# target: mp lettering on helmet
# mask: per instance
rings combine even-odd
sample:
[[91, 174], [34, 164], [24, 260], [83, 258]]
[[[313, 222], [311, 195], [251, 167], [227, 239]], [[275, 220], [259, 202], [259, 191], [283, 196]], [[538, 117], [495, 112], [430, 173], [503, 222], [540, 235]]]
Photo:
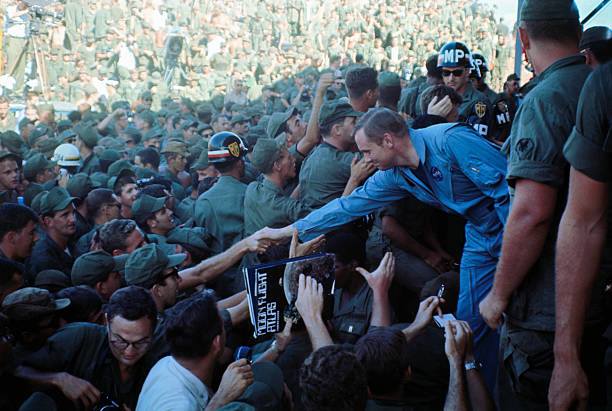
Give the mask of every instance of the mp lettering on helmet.
[[443, 62], [447, 64], [449, 63], [456, 64], [462, 59], [466, 56], [464, 51], [460, 49], [448, 49], [443, 51], [442, 58], [443, 56]]

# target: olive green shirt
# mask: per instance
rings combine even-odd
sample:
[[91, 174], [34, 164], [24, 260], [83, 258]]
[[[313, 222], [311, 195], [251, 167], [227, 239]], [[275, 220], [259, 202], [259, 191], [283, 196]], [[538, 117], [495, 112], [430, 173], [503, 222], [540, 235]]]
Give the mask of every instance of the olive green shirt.
[[282, 190], [267, 178], [264, 176], [261, 182], [255, 181], [249, 184], [246, 190], [244, 201], [244, 219], [245, 235], [250, 235], [262, 228], [266, 227], [277, 228], [284, 227], [291, 224], [300, 218], [308, 214], [312, 209], [305, 207], [303, 203], [288, 196], [284, 195]]
[[221, 176], [211, 189], [201, 195], [196, 201], [194, 209], [194, 219], [197, 226], [206, 228], [210, 233], [213, 238], [211, 249], [215, 255], [226, 250], [232, 245], [243, 237], [244, 229], [244, 199], [247, 186], [231, 176]]
[[333, 200], [341, 196], [350, 177], [352, 160], [356, 153], [341, 151], [327, 143], [323, 142], [313, 150], [303, 163], [299, 176], [300, 188], [300, 199], [305, 206], [311, 208], [319, 208]]
[[577, 55], [558, 60], [537, 76], [535, 85], [523, 102], [516, 115], [510, 136], [502, 148], [508, 157], [508, 167], [507, 178], [511, 191], [518, 179], [527, 179], [559, 189], [555, 214], [545, 243], [540, 256], [530, 270], [523, 282], [514, 293], [506, 312], [510, 321], [524, 328], [542, 331], [554, 331], [555, 323], [554, 296], [554, 252], [559, 222], [563, 211], [567, 194], [567, 181], [568, 165], [562, 154], [563, 147], [574, 126], [580, 90], [590, 71], [589, 67], [584, 64], [584, 57]]

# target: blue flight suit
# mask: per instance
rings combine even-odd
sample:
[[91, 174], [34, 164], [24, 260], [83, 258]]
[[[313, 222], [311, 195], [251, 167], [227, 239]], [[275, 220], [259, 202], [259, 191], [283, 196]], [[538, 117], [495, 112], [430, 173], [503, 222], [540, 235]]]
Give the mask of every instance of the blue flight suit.
[[418, 130], [409, 129], [410, 137], [420, 160], [419, 168], [399, 167], [377, 172], [349, 196], [337, 199], [295, 223], [302, 239], [307, 240], [386, 206], [411, 194], [420, 201], [447, 212], [460, 215], [466, 219], [466, 240], [460, 268], [461, 276], [457, 317], [470, 323], [474, 333], [476, 357], [483, 363], [483, 370], [486, 381], [492, 387], [496, 377], [498, 342], [498, 334], [486, 326], [479, 313], [478, 304], [490, 290], [501, 249], [503, 230], [509, 210], [509, 193], [505, 178], [506, 160], [497, 148], [477, 134], [474, 129], [464, 124], [445, 123]]

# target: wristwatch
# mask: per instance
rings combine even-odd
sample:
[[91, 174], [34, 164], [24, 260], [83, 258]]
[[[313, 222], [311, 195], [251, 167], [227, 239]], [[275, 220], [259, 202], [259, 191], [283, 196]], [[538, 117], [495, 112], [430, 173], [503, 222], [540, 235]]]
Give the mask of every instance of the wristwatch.
[[465, 371], [476, 370], [478, 370], [482, 368], [482, 364], [479, 362], [475, 360], [471, 360], [473, 361], [468, 361], [464, 363], [464, 367]]

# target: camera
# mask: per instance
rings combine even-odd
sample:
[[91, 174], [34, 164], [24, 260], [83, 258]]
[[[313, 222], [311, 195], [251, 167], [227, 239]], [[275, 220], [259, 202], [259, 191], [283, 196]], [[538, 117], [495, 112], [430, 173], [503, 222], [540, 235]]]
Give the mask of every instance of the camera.
[[93, 409], [93, 411], [119, 411], [122, 409], [119, 404], [112, 399], [108, 394], [101, 393], [100, 399], [96, 405]]

